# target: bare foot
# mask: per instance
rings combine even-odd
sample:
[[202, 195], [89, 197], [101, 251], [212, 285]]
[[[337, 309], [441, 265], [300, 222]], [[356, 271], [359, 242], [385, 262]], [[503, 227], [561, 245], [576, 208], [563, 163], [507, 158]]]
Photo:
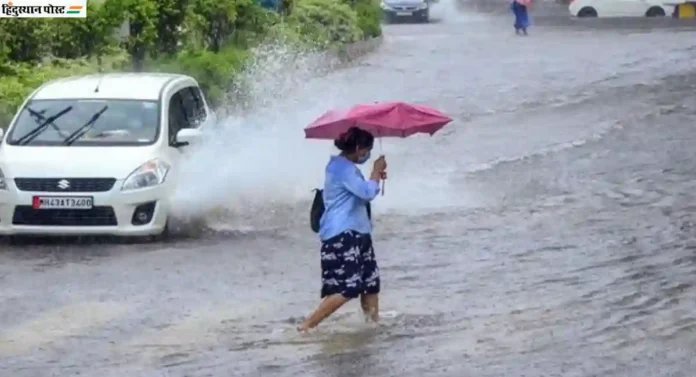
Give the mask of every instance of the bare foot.
[[301, 325], [296, 328], [299, 333], [304, 335], [309, 333], [309, 327], [308, 329], [305, 325]]

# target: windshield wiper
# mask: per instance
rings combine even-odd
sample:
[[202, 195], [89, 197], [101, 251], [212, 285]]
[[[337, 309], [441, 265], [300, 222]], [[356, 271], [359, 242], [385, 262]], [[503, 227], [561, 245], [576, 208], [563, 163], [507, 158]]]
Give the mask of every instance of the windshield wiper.
[[57, 119], [72, 110], [74, 108], [71, 106], [66, 107], [66, 108], [52, 116], [45, 119], [44, 122], [17, 140], [17, 145], [25, 145], [29, 143], [35, 139], [39, 135], [48, 128], [48, 125], [53, 123]]
[[[36, 117], [36, 122], [38, 123], [42, 121], [46, 120], [44, 113], [45, 114], [46, 109], [44, 109], [40, 111], [36, 111], [31, 108], [27, 105], [26, 109], [32, 116]], [[65, 133], [53, 122], [48, 123], [55, 131], [59, 133], [61, 137], [65, 137]]]
[[63, 144], [67, 146], [71, 145], [83, 136], [94, 124], [104, 112], [108, 109], [108, 105], [105, 105], [102, 109], [93, 115], [90, 120], [67, 137], [64, 139]]

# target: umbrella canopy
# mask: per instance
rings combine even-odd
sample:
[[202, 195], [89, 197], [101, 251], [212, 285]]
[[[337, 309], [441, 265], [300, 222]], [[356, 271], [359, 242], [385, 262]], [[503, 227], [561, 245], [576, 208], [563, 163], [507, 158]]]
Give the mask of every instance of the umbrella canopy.
[[431, 135], [453, 120], [448, 116], [428, 106], [409, 104], [402, 102], [382, 102], [373, 104], [360, 104], [346, 110], [332, 110], [325, 113], [306, 128], [305, 133], [306, 138], [321, 139], [336, 139], [350, 128], [355, 126], [370, 132], [377, 137], [406, 137], [418, 133], [427, 133]]

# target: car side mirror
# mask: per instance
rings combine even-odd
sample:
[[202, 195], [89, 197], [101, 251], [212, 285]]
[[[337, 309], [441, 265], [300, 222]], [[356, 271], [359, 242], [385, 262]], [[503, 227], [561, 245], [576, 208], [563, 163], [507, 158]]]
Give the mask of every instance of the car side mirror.
[[197, 141], [197, 140], [201, 138], [202, 134], [200, 130], [191, 128], [185, 128], [187, 129], [182, 129], [177, 133], [176, 138], [176, 142], [174, 146], [177, 147], [186, 146]]

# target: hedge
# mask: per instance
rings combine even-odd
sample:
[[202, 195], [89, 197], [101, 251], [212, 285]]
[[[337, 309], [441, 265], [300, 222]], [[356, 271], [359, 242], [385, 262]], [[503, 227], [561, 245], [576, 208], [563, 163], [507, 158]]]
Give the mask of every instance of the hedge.
[[[258, 0], [105, 0], [88, 2], [88, 17], [84, 19], [5, 19], [0, 25], [0, 126], [5, 127], [28, 94], [44, 82], [55, 78], [99, 72], [124, 71], [161, 71], [187, 74], [195, 77], [214, 105], [219, 104], [250, 56], [250, 49], [262, 42], [276, 39], [302, 47], [321, 48], [336, 46], [380, 35], [380, 8], [373, 0], [281, 0], [278, 12], [264, 8]], [[121, 32], [124, 24], [128, 30], [127, 34]]]

